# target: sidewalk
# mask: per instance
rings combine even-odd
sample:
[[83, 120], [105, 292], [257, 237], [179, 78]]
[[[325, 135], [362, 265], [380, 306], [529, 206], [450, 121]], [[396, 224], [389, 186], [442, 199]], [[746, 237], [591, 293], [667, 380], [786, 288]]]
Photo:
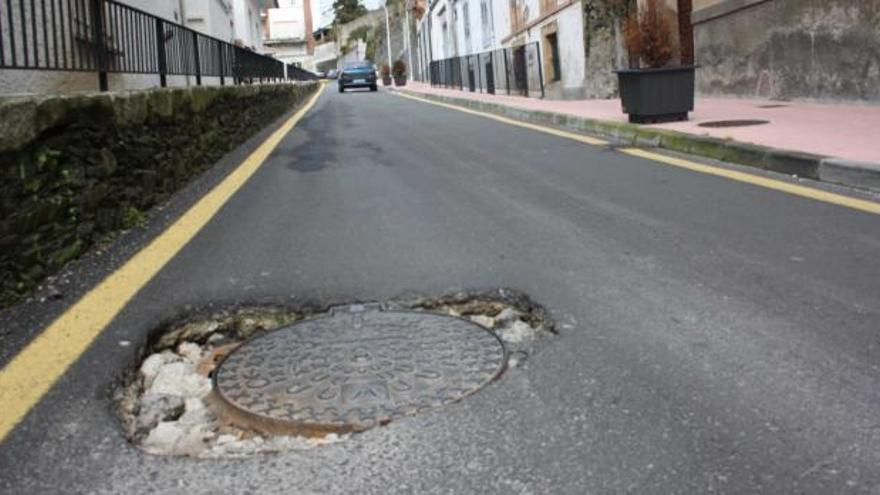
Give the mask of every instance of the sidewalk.
[[[880, 106], [839, 105], [748, 99], [702, 98], [698, 97], [689, 121], [650, 125], [645, 127], [672, 130], [698, 136], [707, 136], [780, 149], [805, 152], [856, 161], [880, 163]], [[431, 87], [426, 84], [413, 82], [407, 84], [406, 89], [418, 93], [494, 103], [525, 110], [540, 110], [592, 119], [623, 123], [627, 122], [627, 116], [621, 112], [620, 100], [546, 100], [516, 96], [496, 95]], [[711, 128], [698, 126], [705, 122], [742, 119], [768, 120], [768, 124], [740, 127]]]

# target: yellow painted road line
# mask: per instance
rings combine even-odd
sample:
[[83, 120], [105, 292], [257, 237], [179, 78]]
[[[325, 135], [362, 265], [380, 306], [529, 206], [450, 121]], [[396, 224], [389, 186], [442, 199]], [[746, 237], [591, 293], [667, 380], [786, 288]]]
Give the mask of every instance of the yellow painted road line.
[[455, 105], [438, 102], [401, 93], [395, 91], [392, 93], [399, 96], [417, 101], [442, 107], [498, 121], [507, 124], [521, 127], [536, 131], [585, 143], [591, 145], [607, 145], [608, 142], [597, 138], [553, 128], [520, 121], [484, 112], [474, 110]]
[[[697, 172], [708, 174], [783, 192], [794, 195], [874, 214], [880, 214], [880, 203], [856, 198], [779, 180], [690, 161], [636, 148], [625, 148], [618, 151], [634, 156]], [[442, 103], [395, 92], [398, 96], [471, 114], [561, 137], [571, 139], [593, 145], [604, 145], [609, 143], [598, 139], [552, 128], [523, 122], [450, 104]]]
[[880, 203], [856, 198], [779, 180], [720, 167], [712, 166], [636, 148], [619, 149], [622, 153], [693, 171], [725, 178], [766, 188], [818, 201], [842, 206], [861, 211], [880, 215]]
[[307, 103], [262, 143], [227, 177], [194, 205], [173, 224], [117, 270], [88, 292], [45, 329], [0, 371], [0, 443], [9, 433], [40, 400], [141, 288], [196, 235], [257, 170], [283, 138], [314, 105], [324, 88], [323, 84]]

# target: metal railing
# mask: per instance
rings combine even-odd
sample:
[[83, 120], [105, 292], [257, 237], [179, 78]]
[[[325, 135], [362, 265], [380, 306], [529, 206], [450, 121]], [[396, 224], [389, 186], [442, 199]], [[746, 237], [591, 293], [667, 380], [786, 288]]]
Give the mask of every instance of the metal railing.
[[197, 85], [202, 84], [202, 77], [217, 77], [222, 85], [228, 77], [235, 83], [259, 80], [310, 79], [310, 73], [300, 69], [285, 71], [285, 64], [278, 60], [226, 42], [113, 0], [0, 0], [0, 68], [5, 69], [90, 72], [97, 72], [100, 90], [108, 90], [107, 73], [154, 74], [159, 76], [161, 86], [166, 86], [168, 75], [195, 76]]
[[287, 64], [287, 78], [297, 80], [317, 80], [319, 79], [318, 75], [311, 72], [305, 70], [298, 66], [294, 64]]
[[524, 96], [537, 95], [544, 96], [544, 85], [539, 42], [532, 42], [527, 44], [430, 62], [429, 75], [431, 85], [474, 92], [517, 94]]

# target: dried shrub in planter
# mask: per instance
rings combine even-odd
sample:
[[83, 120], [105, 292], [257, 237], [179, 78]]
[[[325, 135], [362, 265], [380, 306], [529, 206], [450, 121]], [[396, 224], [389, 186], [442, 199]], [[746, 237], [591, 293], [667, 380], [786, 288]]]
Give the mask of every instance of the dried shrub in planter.
[[625, 26], [624, 40], [627, 51], [632, 55], [636, 55], [647, 67], [656, 68], [665, 66], [672, 57], [675, 42], [673, 35], [675, 20], [675, 13], [661, 0], [646, 0], [644, 7], [639, 9], [628, 17]]
[[405, 77], [406, 73], [406, 63], [401, 59], [394, 61], [391, 71], [394, 77], [399, 78]]
[[637, 12], [633, 12], [624, 19], [623, 30], [623, 39], [625, 50], [626, 48], [630, 68], [638, 68], [641, 48], [641, 33], [639, 29], [639, 21]]

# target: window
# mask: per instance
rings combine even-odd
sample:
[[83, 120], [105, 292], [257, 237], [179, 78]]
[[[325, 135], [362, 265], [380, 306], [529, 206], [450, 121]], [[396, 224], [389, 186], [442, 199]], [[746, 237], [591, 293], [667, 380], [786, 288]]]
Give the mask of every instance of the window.
[[441, 48], [443, 53], [441, 58], [450, 57], [452, 52], [450, 46], [451, 44], [449, 32], [447, 23], [444, 21], [441, 28], [442, 34], [442, 46]]
[[488, 48], [492, 45], [493, 39], [492, 25], [490, 7], [488, 0], [481, 0], [480, 4], [481, 26], [481, 31], [483, 43], [483, 48]]
[[450, 54], [452, 56], [457, 56], [460, 51], [459, 43], [460, 37], [458, 28], [459, 12], [459, 6], [456, 0], [452, 5], [451, 15], [450, 38], [450, 45], [451, 49]]
[[555, 9], [557, 5], [557, 0], [540, 0], [540, 12], [542, 15]]
[[509, 0], [511, 31], [511, 33], [517, 33], [524, 27], [524, 21], [522, 0]]
[[545, 59], [544, 68], [546, 74], [549, 81], [557, 81], [561, 80], [561, 68], [558, 43], [558, 37], [554, 27], [553, 31], [544, 35], [544, 55]]
[[469, 16], [469, 7], [468, 2], [464, 2], [462, 6], [462, 12], [463, 30], [465, 45], [465, 51], [464, 53], [468, 54], [472, 53], [471, 38], [471, 32]]

